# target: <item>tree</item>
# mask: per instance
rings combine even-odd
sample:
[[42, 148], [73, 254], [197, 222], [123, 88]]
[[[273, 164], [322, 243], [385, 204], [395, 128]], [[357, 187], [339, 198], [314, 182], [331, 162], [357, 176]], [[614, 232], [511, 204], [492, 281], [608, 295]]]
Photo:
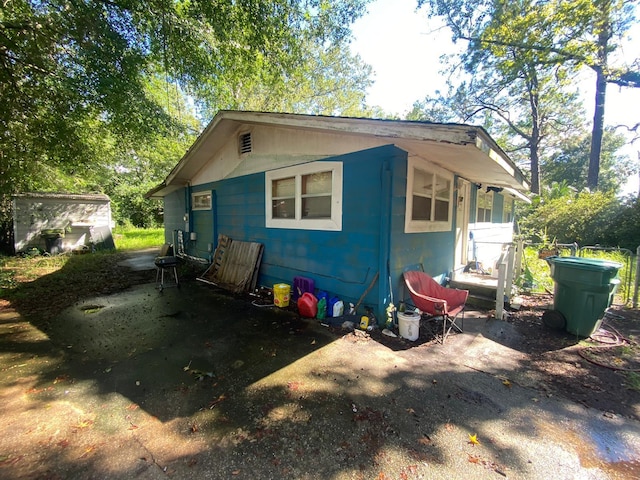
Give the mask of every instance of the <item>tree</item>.
[[[546, 184], [550, 185], [554, 182], [559, 183], [565, 182], [577, 191], [588, 189], [587, 174], [589, 166], [590, 136], [586, 130], [577, 135], [564, 138], [561, 147], [555, 150], [552, 155], [546, 158], [542, 166], [543, 177]], [[617, 192], [623, 184], [629, 177], [637, 172], [637, 166], [627, 157], [620, 157], [615, 154], [626, 143], [623, 135], [615, 133], [614, 128], [605, 128], [601, 152], [599, 183], [599, 190]]]
[[[505, 149], [518, 164], [527, 167], [531, 175], [531, 191], [540, 194], [540, 166], [544, 153], [553, 149], [554, 139], [568, 137], [568, 132], [580, 126], [579, 114], [581, 110], [576, 94], [563, 91], [569, 79], [562, 69], [550, 68], [545, 70], [533, 68], [532, 62], [517, 56], [488, 49], [484, 51], [463, 54], [459, 68], [461, 72], [455, 77], [466, 79], [456, 85], [449, 84], [450, 90], [447, 96], [440, 95], [425, 102], [429, 112], [426, 116], [438, 117], [429, 119], [481, 124], [505, 145]], [[411, 116], [420, 117], [419, 104], [415, 104]]]
[[[274, 79], [283, 78], [303, 65], [310, 43], [326, 47], [348, 40], [350, 23], [363, 13], [367, 0], [246, 0], [218, 2], [203, 0], [89, 0], [78, 2], [71, 0], [16, 0], [4, 3], [0, 16], [0, 203], [1, 242], [8, 243], [9, 194], [27, 190], [103, 191], [104, 175], [118, 170], [105, 167], [117, 165], [127, 145], [148, 145], [149, 139], [167, 137], [181, 139], [191, 134], [191, 127], [165, 106], [176, 91], [191, 97], [197, 106], [206, 106], [210, 111], [233, 104], [235, 88], [245, 78]], [[165, 98], [151, 92], [150, 85], [159, 79], [164, 82]]]
[[454, 41], [461, 40], [469, 41], [469, 55], [491, 50], [515, 53], [517, 59], [530, 58], [530, 66], [536, 69], [553, 65], [570, 67], [577, 71], [586, 66], [596, 72], [596, 102], [591, 143], [588, 184], [591, 189], [596, 189], [598, 182], [600, 153], [604, 124], [604, 112], [607, 82], [614, 82], [620, 85], [637, 87], [640, 74], [629, 66], [622, 65], [615, 67], [610, 65], [611, 56], [620, 46], [621, 40], [634, 20], [635, 0], [578, 0], [570, 2], [555, 0], [542, 2], [524, 1], [508, 2], [504, 0], [418, 0], [418, 6], [430, 5], [432, 15], [442, 16], [452, 31]]
[[[346, 42], [324, 45], [306, 41], [301, 47], [300, 57], [296, 65], [285, 75], [275, 72], [256, 70], [252, 75], [237, 79], [237, 83], [229, 82], [227, 87], [233, 94], [229, 95], [227, 105], [212, 105], [213, 110], [220, 108], [260, 111], [272, 111], [324, 115], [367, 116], [369, 109], [366, 104], [366, 89], [372, 84], [371, 75], [371, 67], [365, 64], [360, 57], [351, 53]], [[210, 111], [207, 116], [213, 115], [214, 111]]]

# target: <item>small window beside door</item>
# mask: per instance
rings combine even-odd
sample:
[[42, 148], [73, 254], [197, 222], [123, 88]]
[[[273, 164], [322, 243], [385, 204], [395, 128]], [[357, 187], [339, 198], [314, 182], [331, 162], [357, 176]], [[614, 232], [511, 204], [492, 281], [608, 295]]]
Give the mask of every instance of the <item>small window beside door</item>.
[[192, 193], [192, 210], [211, 210], [212, 206], [212, 196], [210, 191], [205, 192], [198, 192]]

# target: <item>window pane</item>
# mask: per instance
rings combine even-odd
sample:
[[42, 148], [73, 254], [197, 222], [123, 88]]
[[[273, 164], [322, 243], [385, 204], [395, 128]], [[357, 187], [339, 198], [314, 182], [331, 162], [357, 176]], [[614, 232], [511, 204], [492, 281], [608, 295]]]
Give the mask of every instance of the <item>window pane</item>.
[[449, 202], [451, 191], [451, 180], [436, 175], [436, 187], [435, 195], [436, 199], [435, 204], [435, 215], [434, 221], [449, 221]]
[[205, 194], [194, 194], [193, 199], [193, 208], [198, 209], [211, 209], [211, 193]]
[[413, 191], [414, 195], [419, 195], [431, 197], [433, 193], [433, 174], [420, 170], [416, 169], [414, 170]]
[[513, 202], [509, 199], [505, 199], [504, 204], [503, 218], [503, 222], [507, 223], [513, 221]]
[[295, 177], [290, 177], [288, 178], [280, 179], [272, 181], [272, 197], [294, 197], [295, 193]]
[[288, 218], [295, 219], [295, 201], [294, 197], [289, 199], [280, 199], [272, 201], [272, 218]]
[[316, 197], [308, 197], [302, 199], [302, 217], [308, 219], [331, 218], [331, 196], [318, 196]]
[[331, 194], [332, 188], [332, 171], [320, 172], [302, 176], [302, 195], [325, 194]]
[[431, 220], [431, 198], [415, 195], [413, 195], [412, 216], [412, 220], [424, 220], [428, 221]]
[[450, 197], [451, 188], [451, 184], [450, 180], [440, 177], [436, 175], [436, 198], [448, 202]]
[[435, 206], [435, 216], [434, 221], [448, 221], [449, 213], [449, 202], [436, 199]]
[[478, 192], [477, 203], [478, 201], [477, 218], [477, 222], [491, 222], [492, 203], [493, 197], [491, 194], [486, 193], [482, 192]]

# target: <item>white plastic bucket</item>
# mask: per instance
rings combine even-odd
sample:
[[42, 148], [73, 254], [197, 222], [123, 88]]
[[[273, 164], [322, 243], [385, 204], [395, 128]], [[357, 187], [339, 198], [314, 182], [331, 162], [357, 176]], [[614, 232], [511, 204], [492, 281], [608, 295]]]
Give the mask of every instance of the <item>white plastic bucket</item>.
[[400, 336], [408, 340], [413, 341], [417, 340], [419, 336], [420, 315], [414, 312], [398, 312], [398, 322], [399, 332]]

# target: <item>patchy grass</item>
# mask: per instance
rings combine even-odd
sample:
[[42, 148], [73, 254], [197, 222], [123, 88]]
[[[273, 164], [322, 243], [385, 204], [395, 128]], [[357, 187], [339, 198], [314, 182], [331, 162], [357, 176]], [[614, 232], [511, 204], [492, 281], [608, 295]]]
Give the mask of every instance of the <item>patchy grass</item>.
[[78, 300], [82, 295], [114, 292], [130, 286], [130, 282], [125, 272], [116, 265], [123, 258], [121, 253], [109, 251], [101, 251], [92, 254], [24, 257], [0, 257], [0, 298], [8, 301], [21, 310], [25, 314], [37, 314], [43, 317], [49, 317], [64, 308]]
[[626, 385], [629, 389], [640, 392], [640, 373], [636, 372], [625, 372], [626, 381]]
[[534, 293], [552, 293], [554, 284], [550, 276], [550, 268], [547, 262], [543, 259], [538, 258], [538, 247], [529, 246], [524, 249], [524, 252], [522, 264], [524, 272], [522, 276], [518, 281], [522, 289]]
[[165, 243], [163, 228], [143, 229], [132, 227], [115, 227], [113, 234], [117, 250], [137, 250], [157, 247], [158, 248]]
[[[550, 267], [546, 260], [538, 258], [538, 254], [539, 246], [535, 245], [525, 247], [523, 258], [523, 268], [524, 272], [520, 279], [516, 280], [517, 284], [521, 290], [533, 293], [553, 293], [554, 286], [554, 282], [550, 275]], [[623, 304], [623, 299], [629, 299], [633, 293], [629, 289], [633, 284], [633, 275], [630, 281], [627, 274], [633, 274], [633, 268], [634, 262], [630, 262], [628, 257], [623, 253], [616, 251], [608, 251], [592, 250], [584, 249], [582, 255], [586, 258], [597, 258], [617, 262], [623, 265], [619, 271], [617, 276], [621, 281], [616, 293], [616, 304]], [[571, 254], [569, 249], [561, 249], [560, 256], [567, 256]], [[628, 268], [631, 272], [627, 272]]]
[[122, 251], [159, 247], [164, 241], [163, 229], [142, 229], [128, 228], [114, 231], [117, 251], [103, 250], [88, 254], [36, 255], [28, 256], [0, 257], [0, 299], [10, 303], [26, 315], [35, 315], [46, 320], [84, 296], [112, 293], [130, 287], [135, 280], [128, 272], [117, 265], [126, 254]]

